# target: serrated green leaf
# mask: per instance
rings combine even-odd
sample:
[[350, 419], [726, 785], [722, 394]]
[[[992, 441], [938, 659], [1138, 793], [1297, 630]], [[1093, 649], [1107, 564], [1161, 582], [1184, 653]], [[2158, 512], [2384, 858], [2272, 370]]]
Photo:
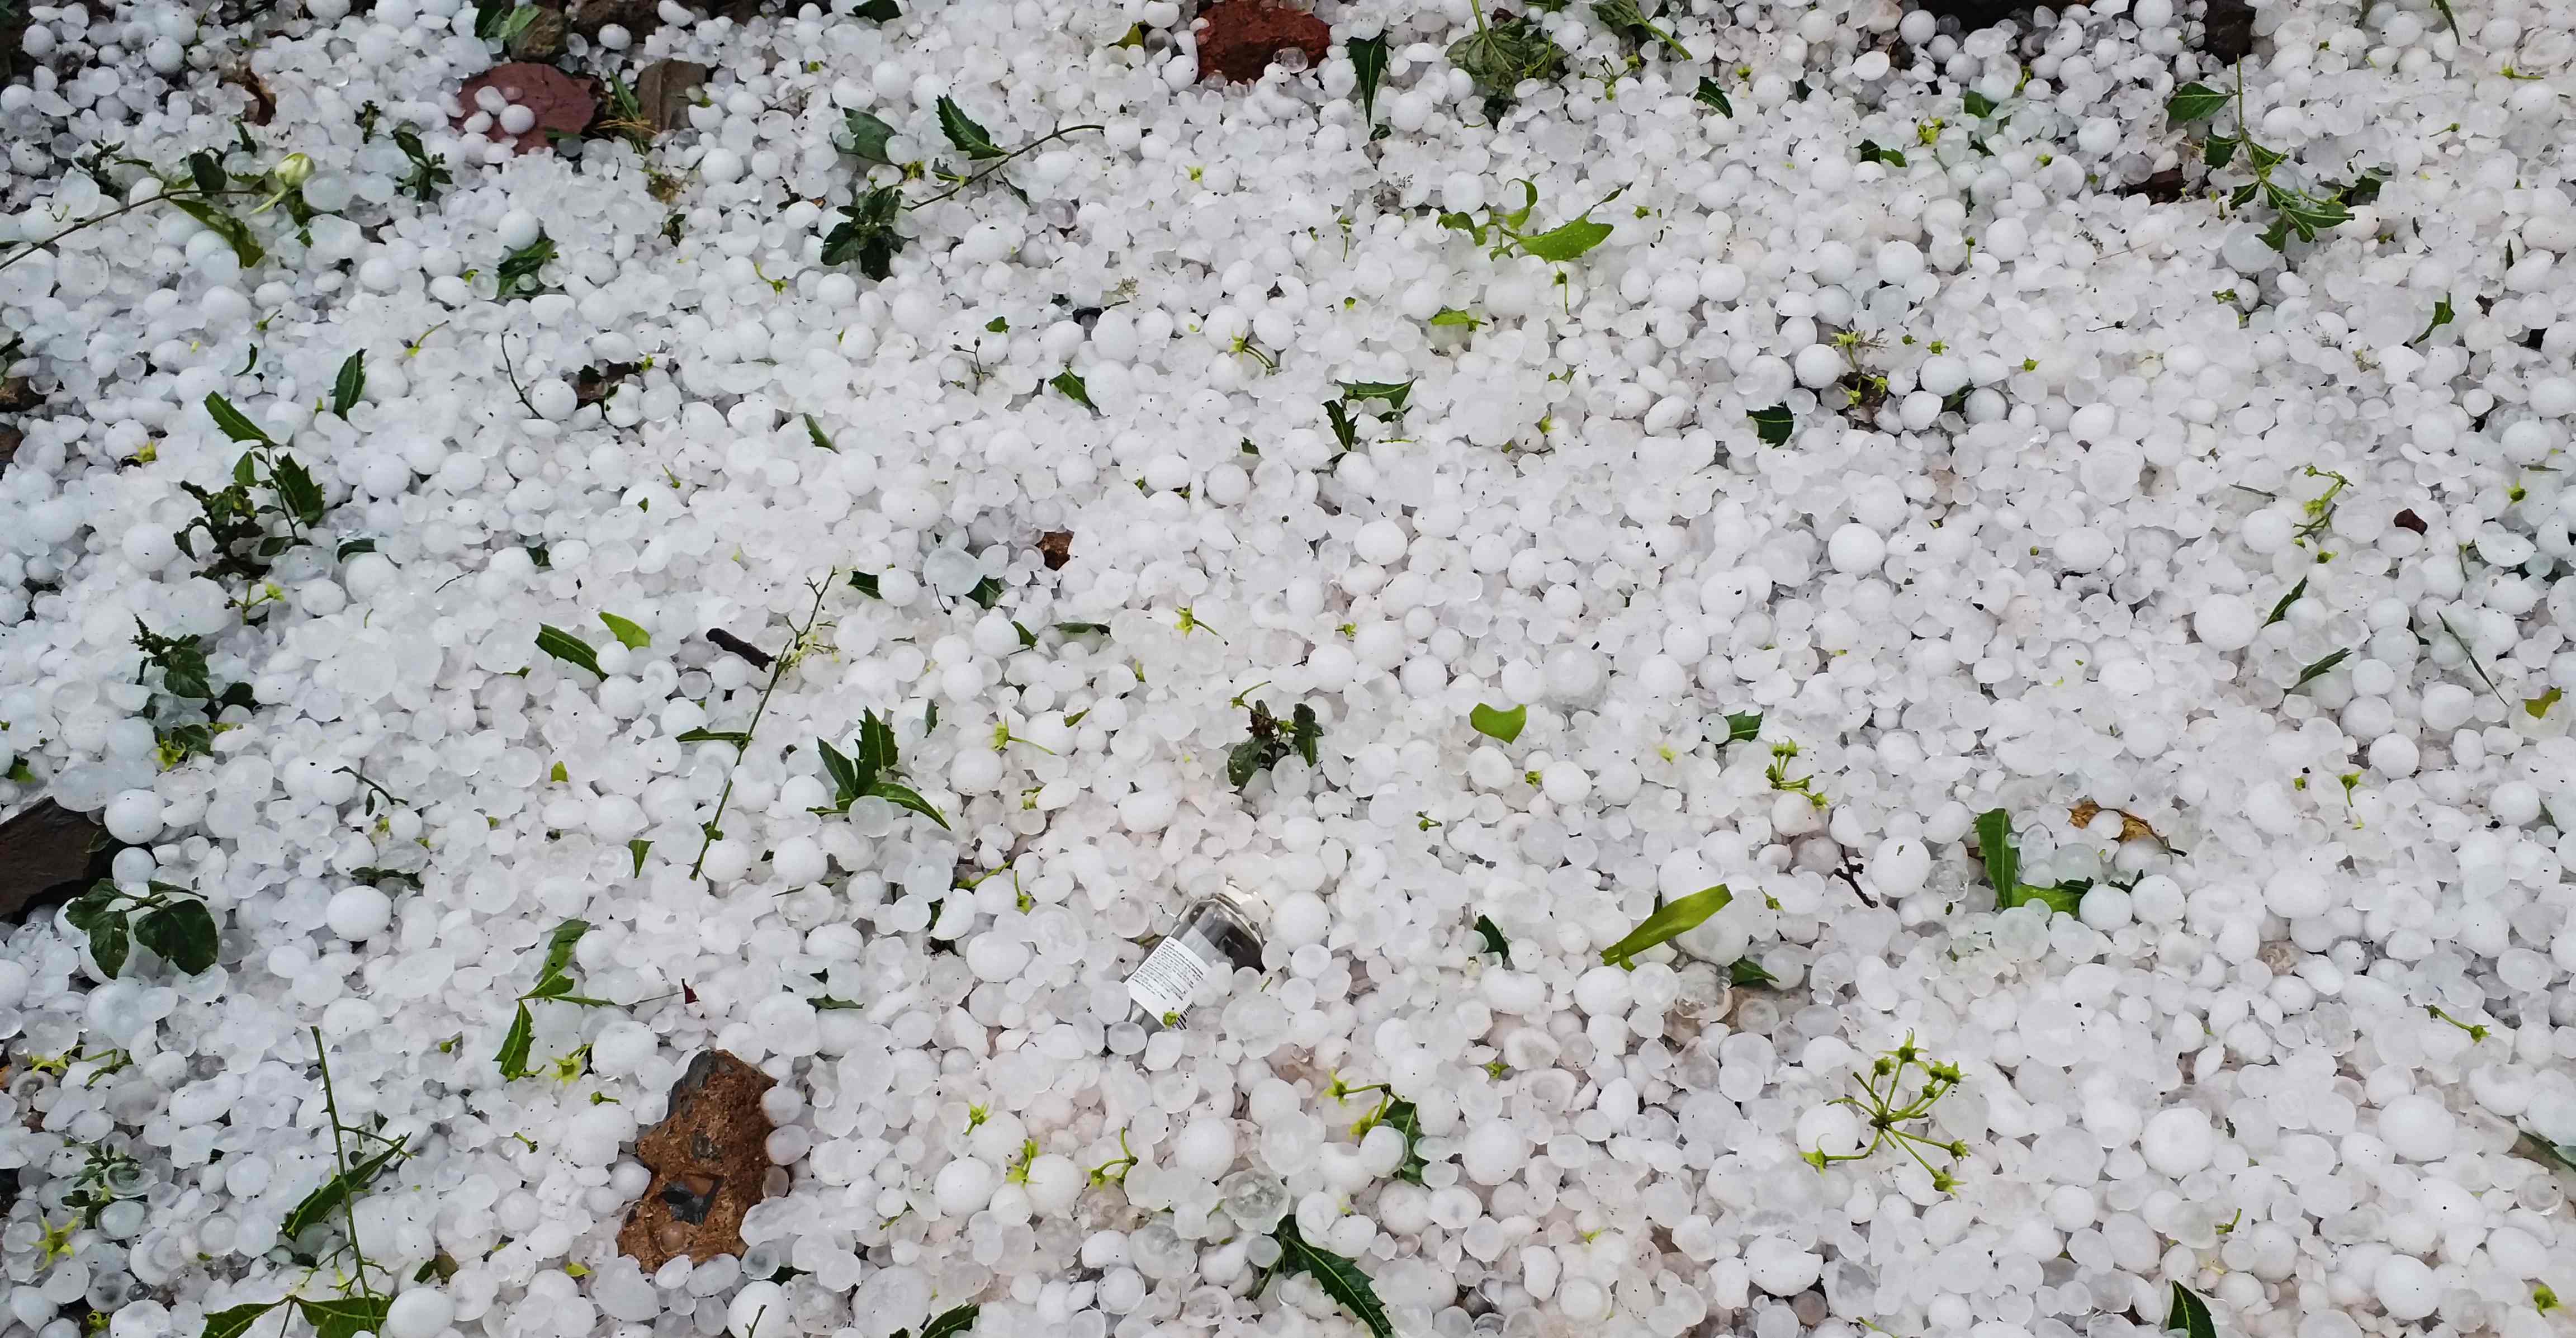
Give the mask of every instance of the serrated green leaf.
[[299, 525], [309, 528], [319, 523], [327, 510], [327, 501], [319, 486], [302, 464], [292, 455], [278, 454], [271, 469], [270, 480], [280, 496], [284, 509]]
[[587, 644], [569, 632], [551, 625], [542, 624], [534, 642], [538, 649], [557, 659], [586, 670], [604, 679], [606, 675], [598, 665], [595, 653]]
[[1396, 1338], [1393, 1325], [1368, 1276], [1351, 1260], [1303, 1240], [1293, 1213], [1280, 1219], [1271, 1234], [1280, 1247], [1280, 1257], [1268, 1276], [1302, 1273], [1314, 1279], [1322, 1291], [1362, 1323], [1375, 1338]]
[[130, 955], [130, 933], [126, 913], [120, 909], [102, 916], [84, 928], [92, 958], [103, 975], [111, 979], [119, 976]]
[[588, 921], [575, 918], [565, 920], [549, 935], [546, 954], [543, 960], [540, 973], [540, 979], [562, 975], [572, 960], [578, 942], [592, 927]]
[[170, 204], [220, 236], [234, 252], [239, 263], [246, 269], [258, 266], [267, 255], [248, 222], [220, 208], [197, 199], [167, 197]]
[[629, 649], [643, 649], [649, 647], [651, 639], [649, 632], [637, 623], [612, 613], [602, 612], [597, 616], [618, 641]]
[[539, 237], [527, 245], [511, 252], [501, 260], [495, 271], [497, 301], [534, 296], [544, 291], [541, 272], [544, 265], [557, 257], [556, 244], [541, 231]]
[[[276, 444], [268, 435], [220, 394], [209, 393], [204, 399], [203, 404], [213, 422], [230, 440], [272, 446]], [[248, 483], [239, 477], [242, 465], [236, 462], [236, 482]]]
[[2178, 125], [2206, 119], [2225, 107], [2230, 95], [2194, 81], [2181, 86], [2168, 99], [2166, 109], [2169, 122]]
[[972, 160], [988, 160], [1006, 156], [1006, 151], [996, 144], [987, 130], [964, 112], [952, 98], [943, 95], [936, 102], [936, 112], [942, 131], [952, 145]]
[[1759, 440], [1766, 445], [1779, 445], [1788, 441], [1794, 432], [1795, 418], [1785, 403], [1750, 412], [1749, 417], [1756, 429]]
[[2207, 1305], [2202, 1299], [2179, 1283], [2171, 1283], [2169, 1312], [2163, 1326], [2165, 1330], [2183, 1334], [2188, 1338], [2215, 1338], [2214, 1324]]
[[1376, 38], [1350, 39], [1345, 44], [1346, 54], [1354, 68], [1357, 90], [1363, 98], [1363, 121], [1374, 122], [1374, 100], [1382, 81], [1388, 58], [1386, 40], [1381, 36]]
[[265, 1303], [246, 1303], [207, 1314], [199, 1338], [241, 1338], [254, 1323], [288, 1301], [282, 1299]]
[[1553, 80], [1565, 71], [1566, 55], [1536, 22], [1518, 15], [1492, 20], [1484, 29], [1451, 43], [1445, 53], [1452, 66], [1468, 74], [1478, 95], [1494, 103], [1510, 100], [1523, 80]]
[[920, 1338], [955, 1338], [972, 1330], [981, 1307], [975, 1304], [967, 1304], [951, 1308], [941, 1313], [924, 1326]]
[[1383, 382], [1337, 382], [1344, 399], [1350, 401], [1377, 400], [1386, 404], [1389, 415], [1402, 415], [1407, 409], [1410, 393], [1417, 382], [1410, 380], [1401, 383]]
[[335, 377], [332, 400], [332, 413], [345, 419], [362, 397], [365, 387], [364, 350], [350, 355], [341, 365]]
[[1404, 1139], [1403, 1155], [1393, 1174], [1396, 1179], [1420, 1185], [1428, 1163], [1420, 1154], [1419, 1145], [1422, 1135], [1419, 1111], [1414, 1102], [1400, 1098], [1389, 1101], [1378, 1122], [1385, 1127], [1396, 1130]]
[[837, 447], [824, 431], [813, 414], [805, 413], [801, 416], [808, 434], [810, 443], [817, 448], [833, 453], [837, 453]]
[[915, 791], [900, 785], [880, 780], [870, 786], [867, 792], [869, 796], [881, 799], [930, 819], [943, 830], [949, 830], [948, 821], [940, 811]]
[[988, 610], [994, 607], [1007, 589], [997, 577], [985, 576], [968, 593], [968, 598], [980, 606]]
[[1731, 119], [1733, 115], [1731, 103], [1722, 85], [1714, 78], [1704, 76], [1699, 79], [1694, 96], [1696, 101], [1713, 108]]
[[844, 128], [849, 137], [848, 152], [865, 161], [881, 165], [895, 165], [885, 147], [896, 132], [889, 123], [866, 111], [853, 109], [844, 112]]
[[1479, 914], [1473, 924], [1474, 931], [1482, 937], [1484, 944], [1483, 951], [1495, 953], [1506, 969], [1512, 966], [1508, 937], [1487, 915]]
[[2233, 136], [2213, 136], [2204, 143], [2202, 153], [2204, 165], [2213, 170], [2223, 168], [2232, 160], [2242, 141]]
[[1608, 238], [1613, 232], [1612, 226], [1585, 218], [1576, 219], [1544, 232], [1522, 236], [1516, 239], [1521, 249], [1528, 254], [1552, 263], [1564, 263], [1578, 258]]
[[1633, 967], [1635, 955], [1669, 941], [1696, 928], [1731, 902], [1731, 891], [1722, 883], [1678, 899], [1659, 907], [1628, 934], [1601, 952], [1604, 964]]
[[1471, 709], [1469, 720], [1472, 728], [1477, 732], [1506, 744], [1514, 742], [1525, 727], [1528, 711], [1526, 706], [1514, 706], [1506, 710], [1479, 704]]
[[213, 967], [218, 953], [219, 931], [205, 902], [192, 897], [170, 901], [143, 913], [133, 924], [134, 937], [179, 970], [190, 975], [200, 974]]

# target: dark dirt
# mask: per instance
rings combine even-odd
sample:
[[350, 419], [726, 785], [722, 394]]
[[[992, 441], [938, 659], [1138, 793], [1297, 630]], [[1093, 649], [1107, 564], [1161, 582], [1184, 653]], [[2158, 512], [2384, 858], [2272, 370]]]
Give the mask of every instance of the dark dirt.
[[18, 921], [29, 908], [66, 901], [104, 871], [94, 871], [93, 862], [112, 845], [103, 828], [89, 816], [68, 810], [49, 798], [40, 801], [0, 825], [0, 919]]
[[739, 1230], [745, 1212], [762, 1198], [770, 1166], [764, 1143], [774, 1127], [761, 1107], [761, 1096], [775, 1081], [728, 1052], [701, 1052], [671, 1089], [668, 1115], [637, 1138], [637, 1157], [655, 1174], [618, 1234], [619, 1249], [649, 1273], [676, 1256], [702, 1262], [721, 1254], [741, 1255], [746, 1247]]
[[1330, 27], [1311, 13], [1254, 0], [1218, 0], [1204, 8], [1197, 19], [1199, 59], [1202, 77], [1245, 82], [1259, 79], [1281, 50], [1295, 48], [1304, 53], [1310, 68], [1321, 63], [1330, 45]]

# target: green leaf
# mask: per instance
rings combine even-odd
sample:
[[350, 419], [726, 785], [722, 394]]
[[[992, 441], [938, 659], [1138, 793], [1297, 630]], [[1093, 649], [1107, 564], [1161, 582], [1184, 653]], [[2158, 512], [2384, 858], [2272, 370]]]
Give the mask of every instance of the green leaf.
[[968, 598], [982, 607], [989, 610], [994, 607], [1006, 590], [997, 577], [985, 576], [968, 593]]
[[943, 95], [937, 100], [936, 109], [941, 129], [951, 144], [973, 160], [988, 160], [1006, 156], [1006, 151], [997, 145], [983, 126], [968, 116], [953, 99]]
[[1496, 954], [1506, 969], [1512, 966], [1508, 939], [1488, 915], [1479, 914], [1473, 924], [1473, 930], [1483, 938], [1484, 946], [1482, 950]]
[[1094, 634], [1108, 634], [1111, 630], [1107, 624], [1094, 622], [1060, 622], [1053, 625], [1053, 629], [1067, 636]]
[[1515, 706], [1505, 710], [1479, 704], [1471, 709], [1469, 721], [1475, 731], [1506, 744], [1514, 742], [1525, 727], [1528, 712], [1526, 706]]
[[2224, 168], [2232, 160], [2241, 141], [2233, 136], [2213, 136], [2203, 144], [2202, 156], [2204, 165], [2213, 170]]
[[215, 195], [225, 190], [229, 184], [216, 155], [207, 151], [201, 150], [190, 154], [186, 160], [192, 183], [199, 192]]
[[2304, 667], [2297, 678], [2287, 691], [2295, 691], [2317, 678], [2333, 670], [2353, 653], [2351, 649], [2343, 649], [2331, 653]]
[[2186, 124], [2208, 118], [2226, 106], [2230, 97], [2225, 93], [2194, 81], [2178, 88], [2167, 102], [2166, 110], [2169, 122], [2175, 124]]
[[1444, 308], [1429, 319], [1428, 324], [1437, 327], [1462, 327], [1473, 330], [1485, 323], [1483, 319], [1463, 310], [1455, 308]]
[[2267, 194], [2279, 214], [2279, 218], [2297, 232], [2302, 241], [2312, 242], [2320, 232], [2350, 221], [2350, 211], [2340, 199], [2312, 197], [2303, 193], [2267, 187]]
[[257, 266], [267, 254], [247, 222], [213, 205], [192, 198], [170, 198], [169, 203], [224, 239], [245, 269]]
[[2049, 886], [2021, 884], [2008, 894], [1999, 895], [1997, 909], [2001, 911], [2036, 902], [2053, 912], [2074, 915], [2079, 912], [2082, 895], [2091, 887], [2091, 880], [2072, 880]]
[[2537, 1133], [2518, 1127], [2519, 1138], [2511, 1150], [2560, 1171], [2576, 1173], [2576, 1145], [2554, 1143]]
[[239, 1338], [258, 1320], [287, 1302], [283, 1299], [264, 1303], [246, 1303], [208, 1314], [199, 1338]]
[[643, 649], [649, 647], [651, 639], [649, 633], [637, 623], [612, 613], [603, 612], [598, 615], [600, 620], [620, 643], [630, 649]]
[[869, 787], [867, 794], [928, 818], [943, 830], [949, 830], [949, 823], [941, 812], [916, 792], [906, 787], [881, 780]]
[[894, 226], [904, 206], [900, 186], [875, 187], [849, 205], [839, 206], [843, 219], [824, 236], [820, 259], [825, 266], [856, 262], [863, 274], [880, 281], [890, 276], [892, 259], [909, 241]]
[[1553, 263], [1562, 263], [1574, 260], [1597, 246], [1613, 233], [1612, 226], [1581, 217], [1544, 232], [1518, 237], [1516, 242], [1525, 253]]
[[1993, 114], [1997, 105], [1992, 99], [1973, 89], [1968, 89], [1963, 96], [1963, 108], [1969, 116], [1982, 119]]
[[[863, 713], [859, 743], [858, 764], [866, 777], [901, 774], [898, 744], [891, 727], [890, 718], [869, 710]], [[935, 725], [935, 702], [931, 719]]]
[[302, 526], [309, 528], [318, 524], [327, 510], [327, 501], [320, 488], [303, 465], [291, 455], [279, 454], [270, 470], [270, 480], [284, 504], [284, 509]]
[[2444, 19], [2455, 42], [2461, 38], [2460, 29], [2454, 12], [2448, 0], [2431, 0], [2434, 6]]
[[731, 744], [739, 748], [747, 747], [752, 737], [747, 731], [715, 731], [702, 728], [694, 728], [677, 735], [674, 741], [686, 744], [707, 742]]
[[1999, 808], [1978, 815], [1974, 823], [1979, 849], [1990, 883], [1998, 893], [1999, 899], [2010, 896], [2020, 886], [2018, 854], [2010, 816], [2007, 810]]
[[1419, 1112], [1415, 1102], [1398, 1098], [1389, 1101], [1378, 1120], [1379, 1124], [1397, 1131], [1404, 1139], [1403, 1155], [1393, 1174], [1396, 1179], [1420, 1185], [1428, 1163], [1420, 1154], [1419, 1143], [1422, 1136]]
[[1777, 978], [1752, 957], [1744, 957], [1730, 964], [1728, 968], [1730, 985], [1737, 987], [1750, 988], [1771, 987], [1778, 983]]
[[2562, 690], [2553, 685], [2537, 697], [2526, 699], [2524, 706], [2525, 712], [2535, 720], [2545, 718], [2548, 713], [2563, 697]]
[[122, 910], [109, 913], [84, 928], [92, 957], [103, 975], [112, 979], [120, 975], [130, 955], [129, 925], [125, 914]]
[[143, 913], [134, 923], [134, 937], [181, 971], [191, 975], [203, 973], [214, 965], [218, 948], [218, 929], [204, 901], [189, 898], [172, 901]]
[[977, 1304], [965, 1304], [946, 1310], [930, 1321], [922, 1330], [921, 1338], [955, 1338], [968, 1332], [974, 1327], [980, 1308]]
[[379, 1295], [359, 1295], [317, 1299], [297, 1298], [297, 1304], [307, 1321], [314, 1326], [317, 1338], [356, 1338], [360, 1334], [379, 1334], [383, 1329], [392, 1298]]
[[1009, 329], [1007, 318], [1002, 316], [996, 316], [986, 324], [985, 328], [988, 332], [997, 333], [1007, 333]]
[[823, 430], [812, 413], [804, 413], [802, 417], [811, 445], [828, 452], [837, 453], [837, 447]]
[[544, 291], [541, 272], [543, 266], [557, 257], [555, 242], [541, 231], [540, 236], [529, 244], [509, 253], [496, 268], [496, 300], [505, 300], [533, 296]]
[[852, 802], [863, 796], [873, 780], [873, 775], [862, 775], [857, 764], [827, 741], [817, 739], [817, 747], [827, 774], [834, 784], [836, 799], [831, 811], [845, 813]]
[[1388, 415], [1402, 415], [1407, 409], [1410, 393], [1417, 382], [1410, 380], [1400, 383], [1374, 382], [1337, 382], [1345, 401], [1378, 400], [1387, 405]]
[[1731, 103], [1722, 87], [1716, 79], [1704, 76], [1699, 79], [1694, 96], [1696, 101], [1714, 108], [1731, 119], [1733, 115]]
[[538, 649], [560, 660], [586, 670], [604, 679], [606, 675], [598, 666], [595, 654], [589, 646], [571, 633], [550, 625], [542, 624], [534, 642]]
[[1302, 1273], [1313, 1278], [1325, 1294], [1357, 1318], [1375, 1338], [1395, 1338], [1395, 1330], [1367, 1275], [1351, 1260], [1303, 1240], [1293, 1213], [1282, 1217], [1271, 1234], [1282, 1252], [1267, 1276]]
[[852, 588], [868, 598], [881, 599], [878, 575], [854, 572], [850, 575], [848, 583]]
[[2446, 295], [2436, 301], [2430, 322], [2420, 334], [2408, 342], [2409, 348], [2430, 338], [2435, 331], [2454, 322], [2455, 314], [2450, 298]]
[[1100, 412], [1089, 396], [1084, 379], [1068, 368], [1049, 380], [1048, 384], [1062, 394], [1095, 413]]
[[514, 1080], [531, 1075], [527, 1062], [533, 1039], [533, 1017], [525, 1001], [517, 1005], [514, 1017], [495, 1059], [503, 1080]]
[[363, 1192], [370, 1182], [398, 1157], [408, 1155], [398, 1140], [395, 1145], [333, 1177], [306, 1196], [284, 1220], [279, 1229], [281, 1236], [290, 1241], [340, 1211], [343, 1203], [354, 1194]]
[[577, 943], [592, 927], [587, 921], [577, 918], [564, 921], [549, 936], [546, 955], [541, 966], [540, 978], [561, 976], [572, 960]]
[[1601, 952], [1603, 963], [1633, 968], [1635, 955], [1671, 940], [1697, 927], [1731, 902], [1731, 893], [1725, 885], [1717, 885], [1675, 900], [1659, 907], [1626, 936]]
[[1728, 713], [1723, 717], [1728, 727], [1725, 744], [1754, 741], [1758, 736], [1764, 721], [1763, 713], [1759, 712]]
[[2292, 604], [2303, 595], [2308, 585], [2308, 578], [2302, 577], [2272, 608], [2263, 625], [2267, 627], [2283, 620]]
[[1760, 441], [1766, 445], [1781, 445], [1789, 440], [1795, 428], [1795, 419], [1785, 403], [1750, 412], [1749, 416], [1756, 429]]
[[631, 877], [639, 877], [649, 851], [653, 843], [649, 840], [640, 838], [630, 840], [627, 845], [632, 861]]
[[350, 355], [341, 365], [335, 378], [332, 399], [332, 413], [345, 419], [362, 397], [365, 387], [364, 350]]
[[1508, 102], [1524, 80], [1554, 80], [1565, 70], [1566, 56], [1537, 23], [1518, 15], [1494, 20], [1483, 30], [1455, 41], [1445, 51], [1451, 65], [1468, 74], [1478, 95], [1490, 101]]
[[1348, 413], [1343, 400], [1326, 401], [1324, 407], [1330, 427], [1342, 451], [1346, 453], [1355, 449], [1358, 443], [1357, 426]]
[[[276, 444], [267, 434], [219, 394], [209, 393], [202, 402], [210, 417], [230, 440], [272, 446]], [[236, 465], [237, 482], [240, 468]]]
[[1691, 53], [1668, 32], [1645, 17], [1635, 0], [1595, 0], [1591, 7], [1593, 13], [1609, 30], [1642, 45], [1651, 41], [1661, 46], [1678, 61], [1690, 61]]
[[335, 558], [342, 561], [354, 556], [378, 551], [375, 541], [371, 538], [362, 537], [345, 541], [336, 547]]
[[1869, 140], [1863, 140], [1856, 147], [1857, 159], [1863, 163], [1880, 163], [1900, 169], [1909, 166], [1905, 157], [1901, 152], [1884, 148]]
[[1345, 45], [1346, 53], [1354, 68], [1357, 90], [1363, 98], [1363, 122], [1374, 122], [1374, 100], [1382, 81], [1388, 58], [1387, 42], [1381, 37], [1348, 40]]
[[881, 24], [893, 22], [902, 16], [902, 10], [895, 0], [867, 0], [851, 12], [857, 17], [867, 19]]
[[866, 111], [853, 109], [844, 112], [844, 128], [849, 137], [848, 152], [865, 161], [881, 165], [895, 165], [885, 147], [896, 132], [889, 123]]
[[2168, 1315], [2163, 1326], [2165, 1330], [2184, 1334], [2188, 1338], [2215, 1338], [2215, 1328], [2208, 1306], [2202, 1299], [2179, 1283], [2171, 1283], [2171, 1295]]

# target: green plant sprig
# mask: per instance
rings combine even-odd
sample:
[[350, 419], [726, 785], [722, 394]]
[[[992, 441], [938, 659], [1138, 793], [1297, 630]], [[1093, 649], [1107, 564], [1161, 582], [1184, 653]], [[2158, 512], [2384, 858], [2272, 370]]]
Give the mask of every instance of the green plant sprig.
[[837, 567], [809, 585], [813, 598], [803, 624], [795, 626], [793, 638], [771, 663], [771, 671], [750, 719], [738, 738], [727, 738], [735, 746], [737, 766], [729, 771], [713, 814], [702, 827], [702, 841], [690, 867], [690, 878], [701, 878], [704, 860], [714, 841], [722, 838], [721, 824], [735, 786], [741, 760], [784, 674], [807, 653], [809, 638], [819, 619], [824, 597], [839, 575]]
[[[1820, 1171], [1835, 1163], [1864, 1160], [1890, 1145], [1900, 1148], [1927, 1171], [1937, 1192], [1950, 1192], [1958, 1183], [1946, 1167], [1936, 1167], [1923, 1156], [1923, 1148], [1940, 1152], [1955, 1160], [1969, 1155], [1965, 1142], [1937, 1140], [1899, 1126], [1928, 1119], [1935, 1104], [1960, 1084], [1961, 1076], [1956, 1066], [1920, 1056], [1910, 1032], [1904, 1043], [1875, 1060], [1858, 1096], [1837, 1097], [1832, 1103], [1857, 1111], [1874, 1134], [1868, 1146], [1856, 1153], [1828, 1154], [1820, 1148], [1808, 1150], [1801, 1158]], [[1924, 1076], [1910, 1096], [1902, 1092], [1909, 1072], [1919, 1069]]]

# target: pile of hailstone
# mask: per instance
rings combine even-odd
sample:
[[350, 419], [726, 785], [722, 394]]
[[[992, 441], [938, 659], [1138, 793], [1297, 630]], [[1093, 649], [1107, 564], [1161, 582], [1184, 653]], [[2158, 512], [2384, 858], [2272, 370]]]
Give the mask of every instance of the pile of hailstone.
[[[530, 16], [446, 0], [24, 7], [22, 80], [0, 92], [0, 356], [31, 395], [0, 493], [0, 811], [51, 799], [105, 823], [114, 891], [12, 929], [0, 965], [3, 1335], [806, 1336], [1300, 1334], [2113, 1338], [2195, 1320], [2260, 1338], [2565, 1333], [2576, 1259], [2561, 1156], [2575, 1156], [2576, 582], [2569, 9], [2517, 0], [2274, 2], [2239, 68], [2204, 54], [2196, 4], [2106, 0], [1975, 29], [1885, 0], [1671, 4], [1649, 15], [1322, 0], [1330, 51], [1236, 86], [1198, 79], [1197, 30], [1170, 0], [926, 0], [709, 19], [672, 1], [571, 41], [559, 65], [627, 88], [665, 59], [712, 71], [681, 119], [511, 151], [532, 109], [461, 92]], [[642, 1269], [615, 1241], [650, 1178], [634, 1152], [690, 1058], [720, 1048], [766, 1071], [769, 1177], [732, 1253]], [[1175, 1027], [1134, 1015], [1124, 979], [1199, 898], [1233, 889], [1263, 930], [1261, 969], [1211, 977]], [[1876, 1152], [1862, 1085], [1907, 1041], [1960, 1082]], [[1485, 25], [1565, 53], [1499, 91], [1451, 57]], [[1723, 884], [1732, 902], [1624, 969], [1601, 955], [1662, 906]], [[183, 905], [213, 922], [205, 969], [145, 918]], [[205, 498], [246, 499], [248, 538], [215, 544]], [[1250, 730], [1310, 709], [1316, 756]], [[108, 916], [138, 936], [104, 969]]]

